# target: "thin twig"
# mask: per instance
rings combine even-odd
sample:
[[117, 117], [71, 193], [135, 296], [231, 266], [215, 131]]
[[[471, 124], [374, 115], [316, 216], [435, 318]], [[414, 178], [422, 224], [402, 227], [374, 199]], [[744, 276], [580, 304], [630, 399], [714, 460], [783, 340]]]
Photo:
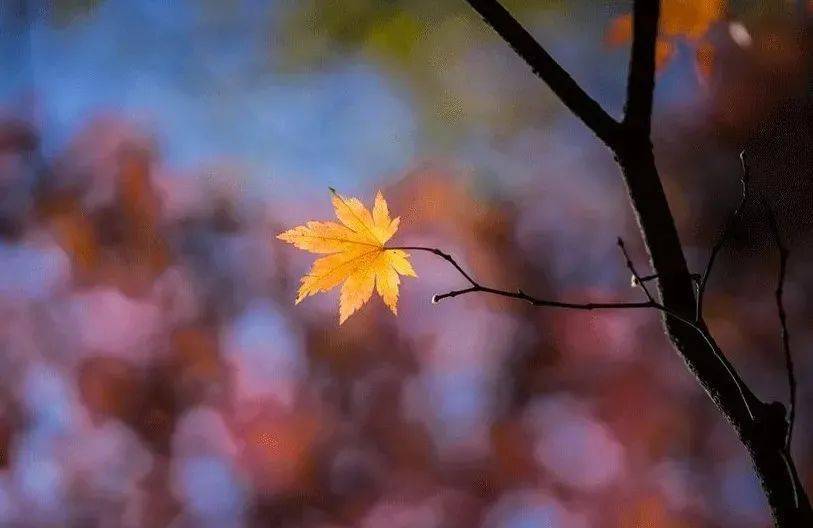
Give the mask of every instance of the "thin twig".
[[581, 87], [510, 13], [497, 0], [466, 0], [470, 5], [480, 14], [487, 24], [493, 28], [552, 90], [565, 105], [595, 133], [604, 143], [612, 148], [616, 144], [619, 133], [619, 123], [604, 110], [599, 103], [589, 96]]
[[798, 508], [799, 504], [799, 497], [798, 490], [800, 486], [800, 482], [796, 468], [792, 462], [792, 458], [788, 447], [786, 445], [781, 454], [787, 472], [792, 484], [791, 487], [793, 491], [794, 499], [794, 503]]
[[[703, 324], [691, 320], [657, 302], [644, 284], [640, 284], [647, 297], [647, 301], [640, 302], [578, 303], [541, 299], [529, 295], [522, 290], [510, 291], [483, 286], [471, 277], [456, 261], [450, 254], [444, 252], [439, 249], [419, 246], [398, 246], [385, 249], [424, 251], [439, 256], [451, 264], [472, 286], [464, 289], [454, 290], [441, 294], [434, 294], [431, 302], [435, 304], [442, 300], [472, 293], [485, 293], [525, 301], [534, 306], [588, 311], [592, 310], [613, 309], [653, 309], [658, 310], [692, 328], [700, 335], [736, 385], [745, 407], [750, 417], [754, 420], [754, 415], [746, 395], [743, 383], [736, 374], [718, 346]], [[627, 266], [635, 278], [640, 282], [640, 277], [628, 254], [621, 238], [618, 238], [618, 244], [626, 260]]]
[[623, 124], [643, 137], [648, 138], [650, 134], [653, 97], [655, 86], [655, 60], [660, 2], [652, 0], [635, 0], [633, 7], [633, 39], [630, 57], [630, 63], [627, 87], [627, 99]]
[[[636, 278], [637, 277], [632, 277], [631, 285], [634, 287], [638, 287], [638, 282], [649, 282], [655, 280], [659, 278], [659, 274], [651, 274], [643, 276]], [[698, 284], [701, 279], [701, 275], [696, 273], [690, 273], [690, 279]]]
[[452, 265], [472, 286], [464, 289], [454, 290], [441, 294], [433, 295], [432, 302], [436, 303], [444, 299], [472, 293], [480, 292], [525, 301], [535, 306], [581, 310], [614, 309], [637, 309], [646, 308], [665, 309], [657, 303], [651, 300], [643, 302], [616, 302], [598, 303], [594, 302], [578, 303], [541, 299], [530, 295], [521, 290], [511, 291], [488, 287], [477, 282], [462, 268], [450, 254], [444, 252], [439, 249], [419, 246], [399, 246], [395, 247], [389, 247], [385, 249], [412, 250], [429, 252], [441, 257]]
[[638, 277], [632, 276], [631, 285], [636, 288], [641, 282], [648, 282], [654, 280], [658, 278], [658, 274], [650, 274], [644, 276]]
[[622, 238], [618, 236], [617, 240], [617, 244], [619, 247], [625, 260], [626, 265], [628, 269], [632, 274], [634, 284], [642, 289], [649, 301], [654, 303], [656, 302], [646, 284], [646, 280], [639, 275], [627, 251]]
[[525, 301], [535, 306], [581, 310], [618, 309], [658, 308], [657, 304], [650, 302], [621, 302], [599, 303], [576, 303], [539, 299], [529, 295], [520, 289], [515, 292], [506, 291], [483, 286], [472, 286], [472, 287], [460, 290], [456, 290], [441, 294], [433, 295], [432, 302], [436, 303], [444, 299], [470, 293], [481, 292]]
[[785, 443], [786, 451], [790, 449], [795, 418], [796, 396], [797, 391], [793, 360], [790, 345], [790, 338], [787, 323], [787, 318], [783, 298], [789, 250], [783, 244], [774, 213], [765, 201], [762, 200], [767, 212], [768, 222], [774, 241], [779, 253], [779, 268], [775, 293], [776, 304], [781, 330], [780, 329], [782, 347], [784, 355], [789, 385], [789, 408], [787, 433]]
[[[723, 366], [734, 383], [737, 387], [741, 396], [745, 407], [751, 418], [755, 418], [753, 412], [746, 396], [742, 381], [736, 374], [733, 367], [724, 355], [722, 351], [712, 338], [708, 330], [702, 322], [697, 320], [692, 321], [664, 307], [662, 311], [668, 315], [673, 317], [690, 326], [698, 332], [706, 342], [714, 355]], [[654, 298], [646, 285], [646, 279], [652, 276], [641, 277], [637, 271], [624, 244], [623, 239], [619, 237], [617, 243], [625, 259], [627, 267], [632, 274], [633, 278], [633, 283], [641, 287], [650, 302], [656, 305], [661, 306]]]
[[397, 247], [387, 247], [387, 249], [406, 250], [413, 250], [430, 252], [441, 257], [447, 261], [470, 283], [475, 287], [479, 287], [480, 285], [459, 265], [451, 255], [440, 250], [441, 249], [416, 246], [399, 246]]
[[[441, 257], [452, 265], [472, 286], [464, 289], [454, 290], [441, 294], [434, 294], [431, 301], [435, 304], [444, 299], [472, 293], [486, 293], [519, 300], [525, 301], [535, 306], [579, 310], [622, 309], [639, 309], [646, 308], [658, 310], [696, 330], [703, 338], [715, 354], [720, 359], [739, 388], [745, 402], [746, 408], [750, 409], [742, 388], [731, 367], [721, 356], [722, 352], [718, 348], [706, 330], [695, 322], [671, 310], [655, 300], [647, 291], [648, 300], [640, 302], [577, 303], [542, 299], [529, 295], [522, 290], [511, 291], [483, 286], [471, 277], [455, 260], [451, 255], [439, 249], [419, 246], [393, 246], [385, 249], [423, 251], [431, 253]], [[631, 271], [637, 275], [630, 260]], [[623, 241], [621, 245], [623, 250]]]
[[722, 233], [717, 241], [713, 246], [698, 286], [695, 317], [697, 321], [701, 321], [703, 314], [703, 302], [708, 281], [717, 256], [720, 251], [732, 233], [747, 197], [747, 193], [749, 180], [749, 175], [745, 159], [745, 151], [741, 151], [740, 156], [742, 171], [740, 179], [742, 187], [740, 201], [729, 217]]

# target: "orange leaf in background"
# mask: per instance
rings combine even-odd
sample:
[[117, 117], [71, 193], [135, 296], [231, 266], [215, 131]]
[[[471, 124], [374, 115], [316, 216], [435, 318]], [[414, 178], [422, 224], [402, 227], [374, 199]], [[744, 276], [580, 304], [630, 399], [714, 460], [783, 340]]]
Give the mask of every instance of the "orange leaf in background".
[[[725, 8], [725, 0], [664, 0], [662, 4], [656, 52], [656, 69], [660, 70], [670, 61], [675, 49], [673, 38], [682, 37], [694, 42], [702, 41], [712, 25], [723, 17]], [[628, 13], [615, 17], [606, 28], [604, 40], [608, 46], [617, 47], [632, 41], [633, 25], [632, 15]], [[710, 77], [712, 64], [710, 57], [714, 54], [709, 44], [701, 42], [697, 57], [697, 70], [700, 78], [706, 80]]]
[[276, 237], [301, 249], [314, 253], [328, 255], [316, 260], [308, 274], [302, 277], [296, 304], [309, 296], [328, 291], [343, 282], [340, 298], [340, 325], [369, 300], [375, 288], [387, 306], [396, 314], [400, 280], [399, 275], [416, 276], [404, 250], [388, 248], [384, 245], [397, 231], [400, 218], [391, 219], [386, 201], [379, 190], [371, 213], [357, 198], [346, 198], [338, 194], [331, 187], [332, 201], [336, 215], [341, 223], [312, 221], [282, 233]]
[[698, 39], [704, 36], [713, 23], [721, 19], [725, 9], [725, 0], [664, 0], [661, 8], [660, 31], [662, 35], [675, 36], [682, 36], [692, 39]]
[[656, 42], [655, 61], [656, 70], [659, 71], [668, 63], [674, 53], [675, 47], [671, 41], [660, 39]]
[[[712, 25], [723, 17], [725, 8], [725, 0], [664, 0], [662, 4], [659, 28], [659, 32], [662, 37], [675, 37], [680, 36], [695, 40], [703, 37]], [[605, 33], [605, 42], [611, 46], [619, 46], [632, 40], [632, 15], [628, 13], [616, 17], [611, 21]]]
[[632, 15], [628, 13], [614, 18], [610, 23], [605, 32], [605, 43], [611, 46], [616, 47], [631, 41], [632, 37]]
[[688, 528], [689, 525], [684, 523], [679, 519], [672, 517], [666, 504], [662, 496], [654, 495], [645, 496], [630, 504], [626, 504], [623, 510], [619, 525], [623, 528], [655, 527], [662, 528]]
[[[608, 46], [615, 47], [623, 45], [631, 41], [632, 37], [632, 15], [628, 13], [617, 17], [612, 20], [606, 30], [604, 40]], [[668, 62], [671, 58], [674, 52], [674, 44], [670, 41], [663, 38], [658, 38], [656, 45], [656, 69], [661, 70]]]
[[703, 43], [696, 49], [696, 57], [695, 66], [698, 77], [704, 83], [709, 81], [713, 72], [715, 56], [715, 49], [710, 43]]

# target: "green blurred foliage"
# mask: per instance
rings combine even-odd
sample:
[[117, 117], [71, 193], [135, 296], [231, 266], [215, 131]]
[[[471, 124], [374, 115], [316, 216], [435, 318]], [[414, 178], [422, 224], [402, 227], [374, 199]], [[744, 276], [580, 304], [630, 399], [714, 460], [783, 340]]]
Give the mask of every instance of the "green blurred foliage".
[[[407, 88], [421, 114], [423, 130], [432, 141], [444, 146], [462, 131], [487, 123], [490, 129], [500, 135], [548, 114], [552, 98], [545, 94], [537, 98], [518, 97], [527, 88], [528, 70], [505, 64], [504, 59], [510, 51], [499, 42], [499, 48], [491, 48], [499, 39], [482, 21], [465, 1], [441, 2], [426, 0], [352, 0], [342, 1], [306, 0], [292, 5], [278, 20], [278, 67], [286, 71], [326, 69], [354, 57], [382, 69], [385, 74]], [[545, 18], [564, 9], [565, 2], [528, 2], [510, 0], [503, 3], [513, 14], [532, 28]]]

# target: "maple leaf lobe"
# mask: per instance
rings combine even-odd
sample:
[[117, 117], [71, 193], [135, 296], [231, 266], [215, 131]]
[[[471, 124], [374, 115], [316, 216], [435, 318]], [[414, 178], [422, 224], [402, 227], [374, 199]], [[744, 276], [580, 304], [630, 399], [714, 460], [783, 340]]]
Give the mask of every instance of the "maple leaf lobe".
[[376, 195], [372, 210], [368, 210], [357, 198], [340, 196], [333, 187], [329, 187], [335, 214], [340, 223], [311, 221], [279, 234], [277, 238], [289, 243], [302, 250], [325, 255], [316, 260], [307, 274], [302, 277], [295, 304], [299, 303], [309, 296], [328, 291], [341, 284], [339, 308], [339, 324], [343, 323], [369, 300], [375, 290], [393, 313], [397, 315], [397, 305], [401, 275], [413, 277], [417, 276], [409, 260], [409, 254], [404, 250], [388, 248], [384, 244], [397, 232], [400, 218], [392, 219], [385, 199], [379, 190]]

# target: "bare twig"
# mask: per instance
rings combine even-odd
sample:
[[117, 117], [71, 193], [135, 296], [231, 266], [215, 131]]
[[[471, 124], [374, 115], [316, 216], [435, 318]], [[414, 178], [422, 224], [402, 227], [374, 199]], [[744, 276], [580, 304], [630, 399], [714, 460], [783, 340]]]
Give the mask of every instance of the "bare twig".
[[[631, 282], [631, 287], [637, 287], [639, 284], [639, 282], [649, 282], [657, 279], [660, 277], [656, 274], [651, 274], [643, 276], [637, 278], [633, 276]], [[699, 284], [701, 279], [701, 275], [696, 273], [690, 273], [690, 279]]]
[[[471, 277], [456, 261], [451, 255], [439, 249], [420, 246], [394, 246], [385, 249], [423, 251], [435, 254], [448, 262], [470, 283], [471, 287], [433, 295], [431, 303], [435, 304], [442, 300], [472, 293], [485, 293], [525, 301], [535, 306], [589, 311], [607, 309], [654, 309], [674, 318], [698, 332], [713, 352], [721, 361], [739, 387], [740, 381], [734, 373], [730, 364], [722, 357], [722, 353], [704, 327], [657, 302], [645, 286], [641, 285], [647, 296], [647, 301], [637, 302], [577, 303], [536, 298], [526, 293], [521, 289], [514, 291], [503, 290], [482, 285]], [[618, 242], [627, 261], [627, 266], [635, 277], [639, 276], [624, 247], [623, 242], [619, 237]], [[748, 402], [740, 386], [741, 393], [747, 409]]]
[[635, 0], [633, 8], [633, 38], [627, 87], [627, 100], [625, 108], [624, 125], [642, 137], [649, 139], [654, 88], [655, 58], [660, 2], [653, 0]]
[[615, 144], [619, 134], [619, 123], [614, 119], [591, 97], [579, 85], [511, 14], [497, 0], [466, 0], [482, 16], [486, 23], [496, 31], [552, 90], [565, 105], [595, 133], [604, 143], [612, 148]]
[[[678, 314], [664, 308], [661, 310], [696, 330], [703, 338], [714, 355], [722, 365], [738, 389], [744, 405], [751, 418], [754, 418], [754, 414], [745, 392], [743, 382], [735, 372], [733, 367], [723, 353], [712, 337], [704, 324], [700, 320], [691, 321]], [[619, 237], [617, 243], [623, 255], [627, 267], [632, 274], [633, 279], [633, 283], [641, 287], [648, 299], [653, 305], [662, 306], [656, 301], [646, 285], [647, 279], [639, 275], [624, 244], [623, 239]]]
[[749, 179], [749, 175], [745, 159], [745, 150], [739, 154], [742, 170], [740, 179], [741, 183], [741, 195], [739, 203], [729, 217], [722, 233], [717, 241], [712, 248], [698, 287], [695, 317], [697, 321], [701, 321], [703, 314], [703, 302], [708, 281], [717, 256], [720, 251], [732, 233], [735, 225], [740, 215], [743, 206], [747, 198], [747, 194]]
[[782, 347], [784, 355], [789, 385], [789, 404], [787, 433], [785, 443], [786, 451], [790, 449], [795, 418], [796, 400], [796, 394], [797, 390], [794, 366], [790, 345], [790, 339], [783, 297], [789, 251], [783, 244], [774, 213], [763, 199], [764, 208], [766, 208], [769, 227], [779, 254], [779, 268], [775, 293], [776, 304], [781, 330], [780, 329]]
[[[471, 287], [433, 295], [432, 302], [436, 303], [444, 299], [472, 293], [486, 293], [519, 300], [525, 301], [535, 306], [581, 310], [616, 309], [631, 309], [652, 308], [668, 312], [668, 310], [649, 296], [648, 301], [638, 302], [595, 302], [579, 303], [541, 299], [530, 295], [519, 289], [515, 291], [503, 290], [482, 285], [471, 277], [456, 261], [451, 255], [439, 249], [419, 246], [398, 246], [386, 248], [390, 249], [423, 251], [435, 254], [448, 262], [470, 283]], [[692, 322], [681, 318], [688, 324]]]
[[483, 286], [471, 277], [455, 260], [450, 254], [444, 252], [439, 249], [419, 246], [406, 246], [390, 247], [386, 249], [411, 250], [429, 252], [441, 257], [448, 262], [470, 283], [471, 287], [433, 295], [431, 303], [436, 304], [442, 300], [472, 293], [485, 293], [525, 301], [535, 306], [588, 311], [592, 310], [615, 309], [654, 309], [674, 318], [697, 332], [709, 348], [714, 356], [718, 359], [738, 389], [739, 394], [748, 413], [753, 420], [754, 414], [746, 394], [744, 385], [704, 325], [689, 319], [663, 305], [656, 300], [643, 282], [627, 252], [622, 239], [618, 237], [618, 244], [626, 261], [626, 265], [645, 293], [647, 301], [642, 302], [578, 303], [541, 299], [529, 295], [522, 290], [510, 291]]
[[619, 247], [625, 260], [626, 266], [631, 273], [633, 278], [632, 282], [635, 286], [639, 286], [644, 292], [649, 301], [654, 303], [655, 300], [648, 288], [646, 284], [648, 279], [652, 278], [652, 276], [648, 276], [645, 278], [640, 276], [635, 267], [627, 251], [622, 238], [618, 236], [617, 240], [617, 244]]
[[390, 247], [386, 249], [412, 250], [430, 252], [442, 258], [451, 264], [472, 286], [464, 289], [454, 290], [441, 294], [437, 294], [432, 297], [432, 302], [436, 303], [444, 299], [477, 292], [486, 293], [519, 300], [525, 301], [535, 306], [582, 310], [617, 309], [663, 308], [651, 301], [641, 302], [576, 303], [542, 299], [531, 296], [521, 290], [513, 291], [502, 290], [484, 286], [473, 279], [456, 261], [451, 255], [438, 249], [418, 246], [399, 246], [397, 247]]
[[644, 282], [648, 282], [656, 279], [659, 277], [655, 274], [644, 275], [646, 276], [637, 277], [633, 276], [631, 280], [631, 287], [637, 287], [640, 283]]
[[433, 295], [432, 302], [437, 303], [446, 298], [450, 298], [470, 293], [481, 292], [526, 301], [534, 306], [580, 310], [623, 309], [660, 308], [659, 306], [651, 302], [620, 302], [598, 303], [591, 302], [587, 303], [576, 303], [547, 300], [536, 298], [527, 294], [522, 289], [515, 292], [506, 291], [478, 285], [468, 288], [460, 290], [454, 290], [446, 293]]

